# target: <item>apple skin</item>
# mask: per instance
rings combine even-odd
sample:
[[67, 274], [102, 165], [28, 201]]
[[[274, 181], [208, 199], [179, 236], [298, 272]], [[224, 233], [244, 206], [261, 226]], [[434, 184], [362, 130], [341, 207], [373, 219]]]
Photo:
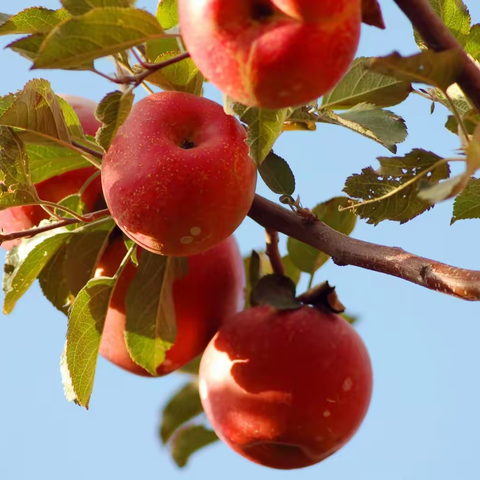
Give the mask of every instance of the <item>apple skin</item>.
[[126, 121], [119, 130], [102, 162], [102, 182], [105, 199], [114, 219], [123, 232], [142, 247], [154, 253], [173, 256], [187, 256], [205, 251], [231, 235], [244, 219], [253, 201], [256, 183], [256, 167], [249, 155], [245, 129], [235, 118], [224, 113], [223, 108], [211, 100], [180, 92], [161, 92], [149, 96], [136, 103]]
[[[174, 282], [173, 293], [177, 325], [177, 336], [175, 344], [166, 354], [166, 359], [158, 369], [156, 374], [163, 376], [181, 367], [203, 352], [208, 343], [218, 330], [223, 320], [235, 314], [243, 308], [245, 283], [243, 261], [235, 238], [231, 236], [206, 252], [189, 257], [189, 270], [186, 276]], [[125, 268], [116, 284], [106, 318], [100, 349], [100, 354], [116, 365], [132, 373], [150, 377], [148, 372], [132, 361], [125, 345], [124, 332], [126, 321], [126, 313], [125, 300], [128, 288], [136, 273], [136, 267], [130, 262]], [[106, 250], [99, 264], [95, 276], [113, 276], [126, 253], [126, 249], [121, 238], [113, 242]]]
[[249, 460], [268, 467], [282, 469], [302, 468], [320, 462], [338, 450], [355, 434], [367, 412], [372, 392], [372, 370], [369, 355], [361, 338], [351, 326], [340, 316], [305, 306], [298, 310], [278, 311], [268, 305], [249, 309], [234, 316], [225, 323], [207, 347], [200, 365], [200, 394], [205, 413], [218, 436], [235, 451]]
[[[40, 199], [55, 203], [72, 194], [78, 192], [88, 178], [96, 172], [96, 167], [88, 167], [64, 173], [35, 185]], [[26, 206], [14, 207], [0, 211], [0, 230], [9, 233], [30, 229], [49, 217], [47, 213], [39, 206]], [[71, 95], [61, 94], [60, 96], [70, 103], [78, 116], [84, 132], [90, 135], [95, 135], [96, 130], [101, 124], [95, 117], [96, 103], [91, 100]], [[95, 204], [101, 197], [101, 179], [97, 177], [89, 186], [82, 197], [87, 212], [95, 210]], [[2, 243], [2, 247], [8, 251], [22, 241], [19, 239]]]
[[331, 90], [346, 72], [354, 57], [360, 37], [361, 17], [361, 0], [179, 0], [179, 12], [182, 37], [193, 60], [208, 80], [233, 99], [245, 105], [273, 109], [302, 105], [314, 100]]
[[103, 125], [95, 116], [95, 112], [98, 104], [95, 101], [81, 97], [68, 94], [59, 94], [59, 96], [65, 100], [71, 105], [78, 117], [83, 129], [84, 133], [95, 137], [97, 130]]

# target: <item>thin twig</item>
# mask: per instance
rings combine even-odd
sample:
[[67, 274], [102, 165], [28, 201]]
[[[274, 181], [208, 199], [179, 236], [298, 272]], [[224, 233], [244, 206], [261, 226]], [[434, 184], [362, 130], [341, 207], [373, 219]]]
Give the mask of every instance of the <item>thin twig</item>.
[[4, 242], [22, 238], [34, 236], [39, 234], [59, 228], [79, 223], [90, 223], [98, 220], [111, 214], [107, 208], [103, 210], [97, 211], [84, 216], [84, 220], [80, 221], [79, 219], [73, 218], [64, 219], [64, 220], [47, 225], [22, 231], [4, 234], [0, 234], [0, 245]]
[[73, 140], [72, 145], [90, 155], [94, 157], [99, 159], [103, 159], [103, 154], [78, 142]]
[[480, 301], [480, 271], [476, 271], [453, 267], [436, 261], [414, 255], [399, 248], [383, 246], [348, 237], [319, 221], [311, 223], [305, 222], [296, 214], [262, 197], [256, 195], [249, 214], [252, 219], [264, 227], [277, 231], [297, 239], [331, 256], [334, 262], [340, 266], [352, 265], [397, 277], [429, 289], [457, 297], [465, 300]]
[[269, 259], [274, 273], [280, 275], [284, 275], [285, 271], [281, 256], [279, 250], [278, 246], [279, 242], [279, 237], [278, 232], [272, 229], [266, 228], [266, 254]]

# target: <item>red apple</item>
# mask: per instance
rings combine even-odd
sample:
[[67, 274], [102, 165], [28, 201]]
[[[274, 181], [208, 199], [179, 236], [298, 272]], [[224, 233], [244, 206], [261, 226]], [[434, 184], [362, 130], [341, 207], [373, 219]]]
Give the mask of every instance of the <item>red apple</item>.
[[179, 11], [182, 37], [192, 58], [204, 75], [225, 94], [246, 105], [267, 108], [282, 108], [304, 104], [316, 99], [329, 91], [345, 73], [354, 57], [359, 41], [361, 21], [361, 0], [179, 0]]
[[[96, 167], [88, 167], [71, 171], [46, 180], [35, 185], [40, 199], [56, 203], [68, 196], [77, 192], [91, 175], [96, 171]], [[29, 229], [37, 225], [44, 219], [48, 218], [48, 214], [39, 206], [20, 206], [0, 211], [0, 228], [3, 232], [8, 233]], [[95, 117], [96, 103], [91, 100], [70, 95], [59, 95], [70, 103], [78, 116], [85, 133], [95, 135], [96, 130], [101, 124]], [[99, 177], [91, 183], [82, 197], [87, 212], [95, 210], [95, 203], [101, 198], [101, 181]], [[20, 244], [20, 239], [2, 243], [4, 249], [9, 250], [14, 246]]]
[[84, 133], [95, 137], [97, 130], [103, 125], [95, 116], [95, 112], [98, 104], [95, 101], [81, 97], [67, 94], [59, 94], [59, 96], [65, 100], [71, 105], [78, 117], [83, 129]]
[[[183, 278], [175, 281], [173, 291], [177, 325], [177, 337], [174, 346], [167, 352], [165, 361], [157, 370], [158, 375], [165, 375], [181, 367], [200, 354], [217, 331], [224, 319], [237, 313], [244, 306], [244, 290], [245, 284], [243, 263], [235, 238], [231, 236], [206, 252], [189, 257], [189, 273]], [[126, 320], [125, 298], [128, 288], [136, 273], [136, 267], [130, 262], [121, 274], [114, 291], [106, 319], [100, 350], [104, 357], [123, 369], [139, 375], [150, 376], [150, 374], [131, 360], [125, 344], [124, 335]], [[117, 239], [108, 248], [102, 257], [95, 275], [111, 276], [115, 274], [121, 261], [127, 252], [122, 239]]]
[[102, 181], [105, 198], [113, 218], [124, 233], [141, 246], [151, 252], [173, 256], [185, 256], [199, 253], [207, 250], [232, 234], [245, 217], [252, 203], [256, 184], [256, 168], [249, 154], [244, 127], [233, 117], [225, 114], [222, 107], [211, 100], [180, 92], [162, 92], [148, 96], [137, 103], [118, 132], [102, 163]]
[[297, 310], [278, 311], [267, 305], [244, 311], [229, 319], [218, 332], [205, 351], [200, 365], [200, 395], [207, 416], [218, 436], [234, 450], [254, 462], [273, 468], [285, 469], [302, 468], [319, 462], [336, 452], [355, 434], [366, 414], [370, 402], [372, 387], [372, 372], [370, 359], [364, 343], [354, 329], [340, 316], [305, 306]]

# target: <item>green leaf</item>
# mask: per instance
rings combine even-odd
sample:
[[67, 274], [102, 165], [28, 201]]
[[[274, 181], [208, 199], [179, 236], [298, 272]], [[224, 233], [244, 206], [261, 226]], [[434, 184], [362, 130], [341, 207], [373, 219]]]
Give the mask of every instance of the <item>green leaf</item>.
[[66, 359], [70, 380], [76, 403], [88, 409], [89, 402], [93, 388], [97, 359], [106, 317], [115, 283], [115, 278], [99, 277], [89, 281], [79, 293], [75, 300], [69, 317], [66, 346]]
[[178, 0], [159, 0], [156, 13], [157, 18], [163, 29], [167, 30], [174, 27], [179, 23], [178, 12]]
[[372, 58], [358, 57], [352, 64], [351, 68], [337, 85], [327, 94], [322, 99], [322, 107], [332, 109], [346, 109], [362, 103], [374, 104], [378, 107], [387, 107], [396, 105], [404, 101], [408, 96], [412, 90], [411, 84], [409, 81], [393, 78], [371, 70], [369, 68]]
[[116, 8], [110, 7], [94, 9], [78, 17], [74, 17], [63, 22], [53, 29], [45, 39], [33, 68], [69, 68], [85, 64], [99, 58], [117, 53], [163, 35], [163, 30], [154, 16], [143, 10], [131, 8]]
[[3, 289], [5, 294], [4, 305], [4, 313], [7, 314], [11, 313], [17, 302], [29, 288], [44, 268], [55, 255], [60, 248], [66, 243], [72, 233], [63, 228], [59, 229], [35, 236], [31, 239], [25, 240], [18, 246], [12, 249], [7, 253], [5, 263], [5, 271], [3, 281]]
[[[42, 137], [48, 141], [58, 140], [63, 143], [70, 144], [70, 133], [63, 114], [62, 108], [48, 81], [41, 79], [35, 79], [28, 82], [22, 91], [16, 94], [13, 104], [0, 116], [0, 124], [5, 126], [16, 127]], [[19, 136], [23, 139], [23, 134], [19, 132]], [[25, 141], [32, 140], [29, 136]]]
[[271, 151], [267, 156], [259, 168], [259, 172], [266, 185], [276, 194], [285, 195], [293, 195], [295, 188], [295, 178], [287, 162], [281, 157]]
[[98, 144], [106, 151], [107, 151], [120, 126], [124, 123], [130, 113], [134, 99], [134, 94], [131, 92], [126, 93], [119, 91], [115, 91], [108, 94], [102, 99], [97, 108], [96, 114], [98, 119], [104, 124], [97, 132], [96, 139]]
[[[432, 185], [436, 185], [439, 181], [449, 178], [450, 172], [448, 165], [443, 162], [425, 176], [425, 171], [430, 169], [442, 159], [433, 153], [419, 149], [415, 149], [403, 157], [379, 157], [380, 169], [376, 171], [371, 167], [364, 168], [361, 174], [352, 175], [347, 179], [344, 190], [349, 196], [363, 201], [364, 205], [355, 206], [355, 212], [362, 218], [367, 219], [367, 223], [377, 224], [385, 220], [397, 221], [403, 224], [430, 209], [432, 205], [428, 202], [420, 199], [417, 194], [418, 188], [418, 180], [422, 179]], [[405, 187], [399, 190], [406, 182], [411, 182]]]
[[453, 214], [451, 221], [452, 224], [459, 220], [472, 219], [476, 219], [480, 218], [480, 179], [476, 178], [471, 178], [465, 189], [457, 196], [454, 203]]
[[63, 244], [60, 248], [43, 269], [38, 278], [41, 289], [44, 295], [54, 307], [66, 315], [68, 315], [68, 311], [74, 300], [74, 296], [68, 287], [64, 271], [65, 256], [67, 244]]
[[402, 57], [397, 51], [386, 57], [375, 58], [371, 61], [370, 68], [374, 71], [388, 75], [401, 80], [432, 85], [444, 91], [456, 81], [463, 69], [463, 59], [454, 48], [453, 49], [441, 52], [435, 52], [430, 50], [408, 57]]
[[194, 381], [185, 385], [181, 390], [177, 391], [174, 395], [168, 402], [163, 411], [163, 416], [160, 431], [160, 435], [163, 443], [166, 444], [177, 429], [203, 412], [203, 408], [201, 402], [198, 389], [198, 383]]
[[99, 260], [104, 251], [107, 246], [109, 236], [115, 226], [113, 219], [107, 219], [104, 221], [92, 223], [75, 230], [66, 250], [66, 256], [64, 264], [64, 275], [66, 279], [69, 290], [75, 295], [82, 289], [93, 276]]
[[145, 251], [142, 254], [137, 272], [128, 290], [126, 298], [126, 330], [125, 335], [127, 348], [133, 361], [148, 371], [151, 375], [156, 375], [157, 368], [161, 365], [165, 358], [166, 351], [172, 347], [176, 336], [176, 320], [173, 299], [173, 280], [178, 277], [186, 260], [178, 257], [165, 257]]
[[249, 126], [247, 143], [250, 148], [250, 155], [259, 167], [271, 150], [275, 142], [282, 132], [284, 123], [287, 118], [288, 109], [274, 110], [263, 109], [252, 107], [248, 107], [232, 101], [227, 97], [225, 101], [225, 110], [229, 113], [233, 113], [239, 116], [240, 120]]
[[478, 61], [480, 61], [480, 24], [475, 24], [471, 29], [469, 37], [465, 47], [466, 52], [472, 56], [472, 57]]
[[180, 429], [173, 439], [171, 446], [171, 455], [177, 465], [182, 468], [186, 466], [191, 455], [197, 451], [219, 440], [214, 431], [205, 428], [205, 426], [197, 425], [195, 426], [190, 426]]
[[[462, 0], [429, 0], [429, 2], [432, 7], [437, 13], [450, 31], [463, 47], [466, 43], [469, 36], [471, 19], [467, 8]], [[419, 47], [426, 50], [428, 48], [423, 41], [419, 34], [415, 30], [415, 40]]]
[[56, 145], [37, 145], [27, 144], [26, 149], [30, 170], [31, 182], [36, 184], [53, 177], [74, 170], [91, 166], [90, 162], [76, 152], [64, 147]]
[[32, 184], [30, 178], [28, 158], [26, 154], [24, 146], [18, 137], [11, 129], [4, 127], [0, 127], [0, 163], [1, 167], [0, 174], [0, 210], [13, 206], [25, 205], [38, 203], [38, 197], [35, 188]]
[[78, 139], [83, 140], [85, 139], [83, 128], [77, 115], [75, 111], [71, 105], [63, 98], [57, 95], [57, 99], [60, 105], [64, 119], [67, 125], [69, 131], [72, 136]]
[[[349, 211], [340, 211], [338, 207], [345, 207], [349, 205], [349, 201], [347, 197], [335, 197], [330, 200], [316, 206], [312, 211], [319, 219], [330, 227], [346, 235], [350, 235], [356, 225], [357, 217]], [[301, 271], [308, 273], [312, 275], [331, 258], [330, 256], [313, 247], [291, 237], [289, 237], [287, 243], [287, 247], [290, 259], [294, 266]]]
[[45, 34], [37, 34], [23, 37], [7, 45], [5, 48], [8, 48], [24, 57], [33, 62], [37, 59], [38, 53], [43, 42], [46, 36]]
[[291, 279], [296, 285], [299, 283], [301, 276], [301, 270], [296, 267], [291, 258], [289, 255], [286, 255], [282, 257], [282, 262], [284, 266], [285, 271], [285, 275]]
[[194, 375], [198, 376], [199, 374], [199, 369], [202, 356], [203, 355], [199, 355], [188, 363], [179, 369], [180, 372], [192, 375]]
[[42, 7], [30, 7], [11, 17], [4, 23], [0, 25], [0, 35], [19, 34], [25, 34], [46, 33], [50, 32], [53, 28], [64, 20], [70, 17], [69, 13], [65, 9], [56, 10], [52, 10]]
[[146, 41], [146, 56], [149, 62], [154, 63], [158, 57], [165, 53], [169, 52], [178, 51], [179, 46], [176, 37], [166, 36], [156, 40]]
[[251, 305], [254, 306], [269, 305], [280, 310], [286, 310], [297, 309], [301, 307], [301, 303], [296, 298], [296, 286], [292, 279], [285, 276], [276, 274], [270, 274], [261, 278], [252, 289], [250, 300]]
[[77, 16], [86, 13], [94, 8], [116, 7], [123, 8], [133, 7], [137, 0], [60, 0], [65, 9], [69, 11], [73, 15]]
[[[204, 78], [190, 57], [174, 64], [161, 69], [148, 77], [148, 82], [154, 84], [167, 91], [178, 91], [198, 95], [202, 94]], [[180, 51], [176, 50], [169, 52], [163, 53], [156, 58], [154, 63], [158, 64], [180, 55]], [[134, 70], [137, 74], [138, 67], [135, 67]]]

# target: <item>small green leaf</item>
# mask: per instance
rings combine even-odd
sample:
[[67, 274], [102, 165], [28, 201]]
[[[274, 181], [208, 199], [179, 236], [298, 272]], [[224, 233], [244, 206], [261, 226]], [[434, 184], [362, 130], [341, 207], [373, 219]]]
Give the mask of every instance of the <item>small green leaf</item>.
[[301, 307], [301, 303], [296, 298], [296, 286], [292, 279], [282, 275], [270, 274], [261, 278], [253, 288], [250, 301], [251, 305], [254, 306], [268, 305], [281, 310], [297, 309]]
[[109, 236], [115, 226], [114, 220], [108, 218], [104, 221], [92, 223], [75, 230], [66, 250], [66, 256], [64, 264], [64, 274], [70, 291], [75, 295], [80, 291], [93, 276], [99, 260], [104, 251], [107, 246]]
[[1, 167], [0, 174], [0, 210], [13, 206], [25, 205], [38, 203], [38, 197], [35, 188], [31, 182], [28, 159], [24, 146], [13, 130], [5, 127], [0, 127], [0, 163]]
[[[397, 221], [403, 224], [430, 209], [432, 205], [428, 202], [420, 199], [417, 194], [418, 188], [418, 183], [413, 181], [417, 176], [432, 185], [436, 185], [442, 180], [449, 178], [450, 172], [448, 164], [442, 163], [425, 175], [425, 171], [430, 169], [439, 162], [442, 158], [430, 152], [419, 149], [415, 149], [403, 157], [378, 157], [381, 167], [376, 171], [371, 167], [364, 168], [361, 174], [356, 174], [349, 177], [346, 182], [344, 192], [354, 198], [361, 200], [364, 205], [355, 206], [355, 212], [362, 218], [367, 219], [367, 223], [377, 224], [385, 220]], [[411, 181], [405, 188], [401, 186]]]
[[[457, 39], [462, 46], [465, 45], [469, 37], [471, 19], [467, 8], [462, 0], [428, 0], [430, 4], [456, 39]], [[415, 30], [415, 40], [421, 49], [425, 50], [428, 48], [419, 34]]]
[[178, 0], [159, 0], [156, 13], [157, 18], [163, 29], [167, 30], [174, 27], [179, 23], [178, 12]]
[[7, 314], [11, 313], [17, 302], [29, 288], [44, 268], [71, 236], [71, 233], [62, 227], [56, 230], [37, 235], [31, 239], [25, 240], [18, 246], [13, 248], [7, 253], [5, 263], [5, 272], [3, 280], [3, 289], [5, 294], [4, 303], [4, 313]]
[[110, 7], [94, 9], [78, 17], [71, 18], [61, 23], [48, 34], [41, 48], [33, 68], [70, 68], [85, 64], [99, 58], [117, 53], [163, 35], [163, 30], [155, 17], [146, 11], [132, 8], [119, 8]]
[[[349, 201], [347, 197], [335, 197], [330, 200], [316, 206], [311, 212], [317, 216], [319, 220], [338, 231], [346, 235], [350, 235], [356, 224], [357, 217], [349, 211], [340, 211], [338, 207], [345, 207], [349, 205]], [[288, 237], [287, 246], [291, 262], [301, 271], [308, 273], [312, 275], [329, 260], [330, 256], [313, 247], [291, 237]]]
[[126, 93], [118, 91], [115, 91], [108, 94], [102, 99], [97, 108], [96, 115], [103, 125], [97, 132], [96, 137], [97, 143], [103, 147], [105, 151], [107, 151], [120, 126], [124, 123], [130, 113], [134, 99], [134, 95], [132, 92]]
[[8, 48], [24, 57], [33, 62], [37, 59], [38, 53], [43, 42], [47, 34], [35, 34], [29, 36], [20, 38], [20, 39], [10, 43], [4, 48]]
[[465, 46], [465, 51], [478, 61], [480, 61], [480, 24], [475, 24], [477, 25], [472, 26], [468, 40]]
[[146, 44], [146, 56], [149, 62], [153, 63], [159, 57], [163, 54], [170, 52], [178, 51], [179, 47], [176, 37], [168, 36], [159, 39], [147, 41]]
[[456, 49], [440, 52], [436, 52], [429, 50], [423, 52], [409, 57], [402, 57], [397, 51], [386, 57], [376, 58], [372, 59], [370, 66], [372, 70], [401, 80], [432, 85], [444, 91], [451, 85], [455, 83], [463, 68], [463, 60]]
[[176, 336], [176, 320], [173, 299], [173, 282], [179, 275], [186, 260], [178, 257], [167, 257], [143, 251], [137, 272], [128, 290], [126, 298], [126, 328], [125, 335], [127, 348], [133, 361], [148, 371], [151, 375], [156, 375], [157, 368], [161, 365], [165, 358], [166, 351], [172, 347]]
[[171, 448], [171, 455], [177, 465], [182, 468], [186, 466], [191, 455], [197, 451], [219, 440], [214, 431], [207, 429], [201, 425], [197, 425], [195, 426], [188, 426], [179, 430], [172, 441]]
[[192, 375], [194, 375], [198, 376], [199, 374], [199, 369], [202, 356], [203, 355], [199, 355], [199, 356], [195, 358], [185, 365], [179, 369], [180, 372]]
[[331, 91], [322, 98], [322, 107], [332, 109], [346, 109], [362, 103], [374, 104], [378, 107], [387, 107], [396, 105], [404, 101], [408, 96], [412, 90], [411, 83], [405, 80], [396, 79], [368, 69], [372, 59], [365, 57], [358, 57], [352, 64], [349, 70], [332, 91]]
[[115, 7], [124, 8], [132, 7], [136, 4], [136, 0], [60, 0], [65, 9], [69, 11], [73, 15], [81, 15], [95, 8]]
[[43, 269], [38, 278], [41, 289], [44, 295], [56, 309], [67, 315], [68, 311], [74, 300], [74, 296], [68, 287], [64, 273], [64, 268], [65, 256], [67, 244], [64, 244], [51, 259]]
[[203, 412], [203, 408], [201, 402], [198, 389], [198, 383], [194, 381], [185, 385], [181, 390], [177, 391], [174, 395], [168, 402], [163, 411], [163, 416], [160, 431], [160, 435], [163, 443], [166, 444], [178, 428], [195, 417]]
[[[167, 91], [178, 91], [197, 95], [201, 95], [203, 87], [204, 78], [190, 57], [174, 64], [161, 69], [148, 77], [148, 82], [152, 83]], [[158, 64], [178, 56], [181, 52], [177, 50], [163, 53], [156, 58], [154, 63]], [[136, 73], [138, 68], [134, 69]]]
[[79, 293], [75, 300], [69, 317], [66, 347], [66, 358], [69, 375], [76, 401], [80, 406], [88, 407], [93, 387], [98, 354], [106, 317], [115, 283], [115, 278], [100, 277], [91, 279]]
[[266, 184], [274, 193], [282, 195], [293, 195], [295, 188], [295, 178], [287, 162], [281, 157], [271, 151], [267, 156], [259, 168], [259, 173]]
[[32, 7], [26, 9], [11, 17], [4, 23], [0, 25], [0, 35], [23, 34], [48, 33], [57, 25], [64, 20], [70, 17], [70, 15], [65, 9], [56, 10], [52, 10], [42, 7]]
[[284, 266], [285, 271], [285, 275], [291, 279], [296, 285], [299, 283], [301, 276], [301, 270], [296, 267], [291, 258], [289, 255], [284, 255], [286, 256], [282, 257], [282, 262]]
[[451, 224], [452, 224], [459, 220], [472, 219], [476, 219], [480, 218], [480, 179], [472, 177], [466, 187], [455, 199]]
[[253, 107], [247, 107], [233, 101], [227, 97], [225, 101], [225, 110], [229, 113], [233, 113], [239, 116], [240, 120], [249, 126], [247, 143], [250, 148], [250, 155], [259, 167], [271, 150], [275, 142], [283, 131], [283, 125], [287, 118], [288, 109], [276, 110], [261, 109]]

